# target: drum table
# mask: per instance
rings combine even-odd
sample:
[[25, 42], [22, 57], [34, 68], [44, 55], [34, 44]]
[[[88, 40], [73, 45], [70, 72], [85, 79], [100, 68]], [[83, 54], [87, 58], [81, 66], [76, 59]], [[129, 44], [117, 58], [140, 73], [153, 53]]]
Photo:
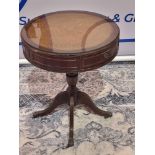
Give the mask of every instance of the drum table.
[[105, 111], [100, 110], [92, 101], [90, 97], [85, 93], [80, 91], [76, 86], [78, 78], [78, 73], [91, 70], [96, 69], [110, 62], [117, 55], [119, 44], [119, 34], [120, 32], [118, 27], [112, 20], [105, 16], [98, 14], [90, 12], [84, 11], [60, 11], [42, 15], [33, 19], [29, 23], [24, 26], [21, 32], [21, 37], [23, 48], [23, 52], [25, 57], [29, 62], [38, 67], [49, 71], [62, 73], [66, 73], [66, 77], [68, 85], [67, 90], [58, 94], [48, 108], [42, 111], [35, 112], [33, 115], [34, 119], [36, 117], [47, 115], [54, 111], [56, 107], [62, 104], [68, 104], [70, 107], [70, 119], [69, 138], [68, 147], [74, 145], [73, 133], [74, 117], [73, 110], [74, 112], [74, 106], [81, 104], [88, 107], [96, 114], [103, 116], [106, 118], [113, 116], [111, 112]]

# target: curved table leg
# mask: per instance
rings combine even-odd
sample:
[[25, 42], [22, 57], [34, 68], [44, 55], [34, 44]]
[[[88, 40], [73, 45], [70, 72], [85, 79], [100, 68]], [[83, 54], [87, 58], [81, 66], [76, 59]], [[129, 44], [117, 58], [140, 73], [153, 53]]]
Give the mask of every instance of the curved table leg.
[[54, 111], [54, 109], [58, 107], [60, 105], [65, 104], [69, 104], [69, 95], [67, 91], [63, 91], [65, 92], [62, 92], [56, 95], [56, 98], [55, 96], [54, 100], [47, 109], [39, 111], [33, 113], [33, 118], [34, 118], [47, 115]]
[[73, 134], [74, 130], [73, 132], [74, 128], [74, 109], [75, 99], [72, 95], [70, 98], [70, 115], [69, 120], [70, 118], [69, 125], [69, 138], [67, 148], [70, 147], [72, 147], [74, 144], [74, 132]]
[[91, 99], [86, 93], [79, 91], [78, 92], [78, 103], [81, 104], [85, 105], [91, 109], [94, 113], [105, 117], [105, 118], [112, 117], [112, 113], [107, 111], [104, 111], [100, 109], [95, 105]]

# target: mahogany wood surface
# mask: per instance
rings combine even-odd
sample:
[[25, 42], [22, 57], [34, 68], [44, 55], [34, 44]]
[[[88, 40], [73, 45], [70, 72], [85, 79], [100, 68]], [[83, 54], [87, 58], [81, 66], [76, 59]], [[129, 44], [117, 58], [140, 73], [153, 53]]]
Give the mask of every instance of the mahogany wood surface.
[[[81, 72], [90, 70], [98, 68], [110, 62], [117, 54], [119, 46], [119, 29], [117, 25], [110, 19], [102, 15], [90, 12], [84, 11], [60, 11], [56, 12], [47, 14], [37, 17], [24, 26], [21, 32], [21, 36], [23, 48], [23, 52], [26, 59], [34, 65], [46, 70], [56, 72], [61, 72], [65, 73], [70, 72]], [[81, 29], [81, 30], [76, 29], [78, 28]], [[55, 22], [52, 20], [56, 20]]]

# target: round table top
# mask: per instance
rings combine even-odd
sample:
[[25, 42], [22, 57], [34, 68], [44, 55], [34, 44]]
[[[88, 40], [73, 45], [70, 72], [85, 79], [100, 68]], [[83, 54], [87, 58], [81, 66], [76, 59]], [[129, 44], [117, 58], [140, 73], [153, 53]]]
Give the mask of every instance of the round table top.
[[89, 51], [102, 47], [112, 42], [117, 36], [119, 32], [117, 25], [106, 17], [102, 15], [94, 14], [96, 13], [73, 11], [61, 11], [63, 12], [58, 12], [46, 14], [41, 16], [34, 19], [24, 28], [22, 33], [23, 35], [23, 39], [30, 45], [43, 50], [44, 51], [59, 53], [76, 53], [80, 52]]
[[[95, 53], [96, 51], [100, 51], [104, 52], [110, 48], [110, 49], [117, 45], [118, 45], [119, 33], [119, 29], [117, 25], [112, 20], [105, 16], [95, 13], [84, 11], [58, 11], [60, 12], [55, 12], [42, 15], [33, 19], [29, 23], [24, 26], [21, 32], [21, 37], [23, 44], [23, 46], [31, 48], [31, 53], [37, 50], [37, 53], [41, 53], [45, 56], [53, 55], [58, 56], [65, 55], [63, 56], [75, 55], [80, 56], [91, 53]], [[114, 54], [116, 55], [117, 51], [116, 49]], [[29, 59], [28, 57], [25, 58]]]

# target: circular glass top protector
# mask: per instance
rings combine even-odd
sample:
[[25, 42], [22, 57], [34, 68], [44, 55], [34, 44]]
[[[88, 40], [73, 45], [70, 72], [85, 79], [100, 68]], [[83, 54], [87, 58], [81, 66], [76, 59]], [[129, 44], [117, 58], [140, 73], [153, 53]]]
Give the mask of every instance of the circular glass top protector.
[[113, 21], [106, 17], [98, 14], [88, 12], [78, 11], [61, 11], [63, 12], [58, 12], [46, 14], [36, 18], [28, 23], [23, 30], [25, 35], [23, 39], [26, 41], [27, 40], [30, 45], [38, 48], [41, 50], [50, 52], [63, 53], [72, 53], [89, 51], [103, 47], [112, 42], [118, 36], [119, 30], [117, 26]]

